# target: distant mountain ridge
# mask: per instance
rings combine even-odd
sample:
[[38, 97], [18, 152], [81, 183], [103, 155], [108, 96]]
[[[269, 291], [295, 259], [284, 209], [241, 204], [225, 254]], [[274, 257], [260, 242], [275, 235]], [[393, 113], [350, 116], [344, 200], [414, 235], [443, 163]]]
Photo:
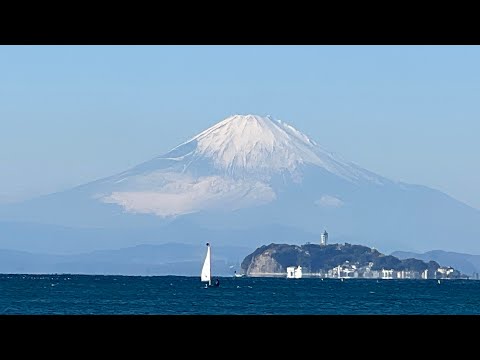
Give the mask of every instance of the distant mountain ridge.
[[[233, 115], [217, 123], [164, 154], [117, 174], [64, 191], [23, 202], [0, 207], [0, 248], [17, 249], [44, 249], [49, 244], [58, 244], [67, 252], [89, 251], [148, 243], [203, 243], [211, 238], [218, 239], [222, 244], [254, 247], [273, 241], [300, 244], [317, 241], [325, 228], [335, 238], [375, 247], [385, 252], [404, 249], [422, 252], [435, 248], [464, 252], [480, 252], [480, 211], [466, 205], [439, 191], [423, 186], [393, 181], [369, 171], [324, 149], [316, 142], [289, 124], [269, 116], [249, 115]], [[41, 228], [37, 234], [25, 234], [25, 228]], [[457, 241], [451, 242], [451, 234], [455, 234]]]
[[470, 276], [474, 273], [480, 273], [480, 255], [474, 255], [462, 253], [451, 252], [440, 250], [434, 250], [424, 253], [419, 253], [400, 251], [393, 252], [392, 255], [402, 259], [413, 257], [419, 259], [426, 261], [435, 261], [444, 266], [451, 266]]
[[[200, 276], [200, 271], [205, 251], [204, 246], [187, 244], [170, 244], [157, 245], [142, 245], [114, 250], [95, 251], [90, 253], [63, 255], [56, 255], [1, 249], [0, 254], [0, 273], [43, 274], [63, 273], [67, 274], [132, 275], [152, 276], [157, 275], [171, 275]], [[232, 276], [235, 270], [239, 270], [239, 262], [233, 259], [240, 259], [252, 250], [247, 248], [227, 246], [215, 246], [212, 251], [212, 273], [217, 276]]]

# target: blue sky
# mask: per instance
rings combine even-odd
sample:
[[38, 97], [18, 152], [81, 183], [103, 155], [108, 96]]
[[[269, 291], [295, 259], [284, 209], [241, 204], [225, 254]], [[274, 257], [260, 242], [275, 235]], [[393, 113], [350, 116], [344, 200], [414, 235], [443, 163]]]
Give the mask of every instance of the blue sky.
[[122, 171], [138, 163], [159, 155], [229, 115], [252, 113], [262, 115], [270, 114], [291, 124], [326, 148], [363, 167], [392, 179], [431, 186], [480, 209], [480, 169], [478, 158], [480, 151], [480, 46], [0, 46], [0, 202], [18, 200], [61, 190]]

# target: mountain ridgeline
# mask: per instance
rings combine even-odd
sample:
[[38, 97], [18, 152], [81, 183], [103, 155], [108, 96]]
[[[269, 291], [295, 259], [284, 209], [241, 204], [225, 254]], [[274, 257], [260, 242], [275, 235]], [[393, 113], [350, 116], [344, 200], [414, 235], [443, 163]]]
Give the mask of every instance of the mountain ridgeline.
[[400, 259], [413, 258], [420, 259], [424, 261], [429, 261], [433, 260], [436, 261], [442, 265], [448, 265], [453, 267], [466, 274], [471, 274], [477, 277], [480, 272], [480, 255], [476, 255], [453, 252], [448, 252], [440, 250], [434, 250], [423, 253], [417, 253], [401, 251], [396, 251], [390, 254]]
[[269, 116], [247, 115], [232, 115], [160, 155], [116, 174], [67, 190], [19, 203], [0, 206], [0, 249], [23, 250], [46, 253], [75, 253], [135, 246], [141, 244], [184, 243], [196, 244], [201, 237], [216, 244], [242, 246], [253, 249], [265, 243], [265, 239], [273, 239], [277, 242], [295, 243], [316, 242], [325, 227], [340, 242], [359, 243], [382, 249], [389, 253], [396, 250], [423, 252], [434, 249], [472, 253], [480, 253], [480, 211], [427, 186], [409, 184], [385, 178], [324, 149], [321, 145], [289, 124]]
[[248, 276], [285, 275], [287, 267], [294, 266], [301, 266], [306, 273], [326, 273], [333, 268], [347, 264], [354, 265], [356, 269], [367, 268], [372, 271], [380, 271], [384, 269], [421, 273], [426, 270], [431, 274], [437, 272], [441, 266], [435, 261], [426, 262], [412, 258], [401, 260], [394, 256], [382, 254], [378, 250], [361, 245], [343, 244], [320, 245], [314, 244], [297, 245], [277, 244], [272, 243], [258, 248], [246, 257], [241, 264], [241, 269]]

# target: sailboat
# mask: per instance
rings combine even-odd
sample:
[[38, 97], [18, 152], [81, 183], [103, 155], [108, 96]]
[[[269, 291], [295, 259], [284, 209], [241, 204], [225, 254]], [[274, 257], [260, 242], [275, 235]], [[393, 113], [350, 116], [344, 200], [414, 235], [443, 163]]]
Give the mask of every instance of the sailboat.
[[[205, 258], [201, 273], [201, 281], [203, 282], [207, 282], [205, 285], [206, 288], [210, 286], [212, 286], [211, 281], [211, 253], [210, 244], [206, 243], [207, 248], [207, 252]], [[217, 279], [214, 286], [218, 287], [219, 285], [219, 280]]]

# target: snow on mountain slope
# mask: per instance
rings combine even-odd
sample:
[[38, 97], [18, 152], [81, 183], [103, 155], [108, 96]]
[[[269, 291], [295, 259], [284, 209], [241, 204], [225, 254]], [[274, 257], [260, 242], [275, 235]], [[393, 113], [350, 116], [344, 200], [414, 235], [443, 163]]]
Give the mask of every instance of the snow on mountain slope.
[[275, 200], [276, 193], [270, 181], [272, 176], [279, 175], [297, 183], [302, 182], [302, 168], [309, 166], [318, 167], [344, 180], [355, 183], [361, 181], [377, 184], [382, 184], [386, 179], [369, 172], [328, 152], [295, 128], [281, 121], [255, 115], [234, 115], [223, 120], [165, 154], [118, 175], [106, 180], [110, 192], [94, 195], [103, 202], [121, 205], [126, 212], [141, 213], [151, 213], [162, 217], [173, 216], [211, 209], [231, 210], [264, 204]]
[[[479, 253], [480, 225], [480, 212], [436, 190], [424, 186], [394, 182], [363, 169], [328, 152], [299, 131], [280, 121], [253, 115], [235, 115], [224, 120], [164, 154], [118, 174], [67, 190], [19, 203], [0, 207], [0, 243], [13, 249], [84, 249], [103, 249], [148, 242], [216, 241], [220, 244], [235, 244], [258, 246], [273, 241], [302, 244], [307, 241], [317, 241], [324, 228], [331, 234], [331, 241], [360, 243], [380, 248], [387, 252], [396, 250], [425, 251], [433, 248], [464, 252]], [[60, 228], [39, 228], [34, 224], [57, 224]]]
[[155, 190], [133, 191], [122, 191], [114, 192], [102, 199], [106, 203], [112, 203], [120, 205], [128, 212], [141, 213], [151, 213], [163, 217], [192, 213], [197, 211], [215, 209], [235, 210], [241, 208], [263, 204], [275, 199], [275, 193], [267, 184], [259, 182], [251, 182], [240, 180], [231, 180], [217, 176], [201, 177], [196, 179], [186, 176]]
[[260, 172], [264, 175], [284, 171], [294, 172], [300, 164], [311, 164], [322, 167], [332, 173], [350, 180], [356, 180], [360, 178], [372, 179], [372, 175], [367, 175], [365, 171], [350, 163], [344, 161], [323, 149], [305, 135], [291, 126], [279, 120], [275, 120], [269, 116], [265, 117], [254, 115], [235, 115], [227, 118], [173, 149], [166, 154], [165, 158], [182, 148], [192, 149], [192, 144], [196, 144], [192, 151], [173, 158], [182, 160], [186, 157], [210, 159], [216, 169], [223, 170], [232, 175], [239, 175], [243, 176], [248, 173]]

